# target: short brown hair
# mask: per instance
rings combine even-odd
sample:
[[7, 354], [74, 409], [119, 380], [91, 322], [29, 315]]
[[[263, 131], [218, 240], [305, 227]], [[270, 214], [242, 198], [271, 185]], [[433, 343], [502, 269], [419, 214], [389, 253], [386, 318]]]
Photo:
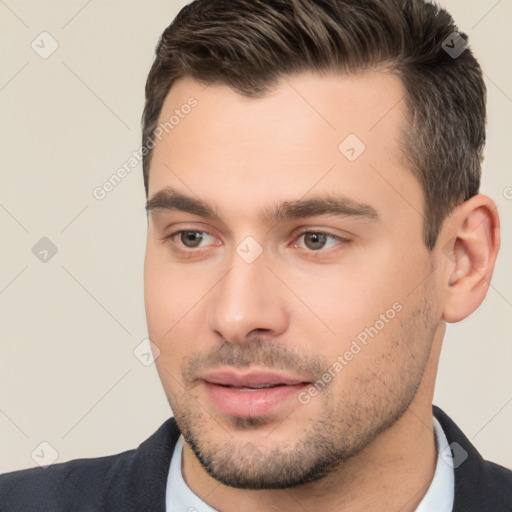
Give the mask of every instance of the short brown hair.
[[[435, 4], [421, 0], [197, 0], [183, 8], [161, 37], [156, 50], [156, 56], [146, 83], [146, 100], [143, 117], [143, 144], [153, 141], [162, 105], [173, 84], [178, 78], [189, 77], [205, 84], [223, 84], [248, 97], [261, 97], [279, 82], [280, 78], [305, 71], [354, 73], [379, 66], [399, 77], [405, 86], [409, 121], [402, 131], [402, 144], [405, 156], [424, 191], [425, 203], [424, 240], [429, 250], [435, 246], [441, 223], [454, 207], [479, 192], [482, 156], [485, 141], [486, 91], [480, 67], [469, 48], [465, 47], [466, 35], [458, 30], [450, 14]], [[150, 150], [143, 160], [144, 181], [147, 195], [151, 154]], [[451, 47], [462, 41], [464, 49], [457, 57], [447, 51], [446, 40]]]

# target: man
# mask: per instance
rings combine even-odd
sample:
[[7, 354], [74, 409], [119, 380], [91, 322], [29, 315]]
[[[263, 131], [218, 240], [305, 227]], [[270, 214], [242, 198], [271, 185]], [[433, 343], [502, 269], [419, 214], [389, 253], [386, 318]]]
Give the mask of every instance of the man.
[[478, 307], [486, 295], [499, 247], [499, 220], [494, 201], [478, 192], [485, 131], [485, 91], [481, 69], [447, 12], [421, 0], [200, 0], [185, 7], [163, 34], [147, 82], [143, 126], [144, 174], [147, 197], [148, 233], [145, 265], [146, 314], [158, 371], [174, 416], [137, 449], [115, 455], [11, 473], [0, 477], [0, 510], [214, 511], [381, 510], [421, 511], [512, 511], [512, 472], [483, 460], [452, 421], [432, 404], [436, 372], [446, 323], [462, 321]]

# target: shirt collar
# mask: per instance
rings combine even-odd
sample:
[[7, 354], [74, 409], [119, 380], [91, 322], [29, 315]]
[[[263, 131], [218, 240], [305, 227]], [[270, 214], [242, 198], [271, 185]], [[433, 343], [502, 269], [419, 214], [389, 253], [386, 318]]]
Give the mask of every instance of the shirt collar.
[[427, 492], [418, 506], [415, 512], [451, 512], [453, 507], [454, 497], [454, 471], [453, 466], [449, 462], [450, 458], [446, 456], [451, 450], [445, 434], [438, 420], [433, 416], [433, 423], [437, 449], [437, 459], [435, 473]]

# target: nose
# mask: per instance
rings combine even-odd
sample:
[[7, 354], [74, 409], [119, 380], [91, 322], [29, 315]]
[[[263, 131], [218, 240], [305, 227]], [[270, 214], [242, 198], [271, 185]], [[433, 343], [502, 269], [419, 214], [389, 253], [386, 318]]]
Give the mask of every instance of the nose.
[[258, 334], [271, 339], [285, 332], [288, 326], [289, 314], [282, 288], [275, 276], [267, 266], [267, 261], [263, 254], [250, 264], [245, 261], [237, 254], [233, 254], [229, 271], [212, 291], [208, 311], [210, 328], [225, 340], [232, 343], [243, 343]]

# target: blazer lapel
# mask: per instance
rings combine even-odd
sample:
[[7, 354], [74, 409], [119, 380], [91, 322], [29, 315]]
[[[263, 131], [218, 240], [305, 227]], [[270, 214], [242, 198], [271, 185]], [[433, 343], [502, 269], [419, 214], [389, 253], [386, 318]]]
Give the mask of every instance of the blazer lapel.
[[117, 460], [106, 477], [103, 501], [105, 510], [109, 512], [165, 512], [165, 497], [167, 480], [172, 454], [180, 433], [174, 418], [170, 418], [150, 437], [135, 450], [128, 452]]

